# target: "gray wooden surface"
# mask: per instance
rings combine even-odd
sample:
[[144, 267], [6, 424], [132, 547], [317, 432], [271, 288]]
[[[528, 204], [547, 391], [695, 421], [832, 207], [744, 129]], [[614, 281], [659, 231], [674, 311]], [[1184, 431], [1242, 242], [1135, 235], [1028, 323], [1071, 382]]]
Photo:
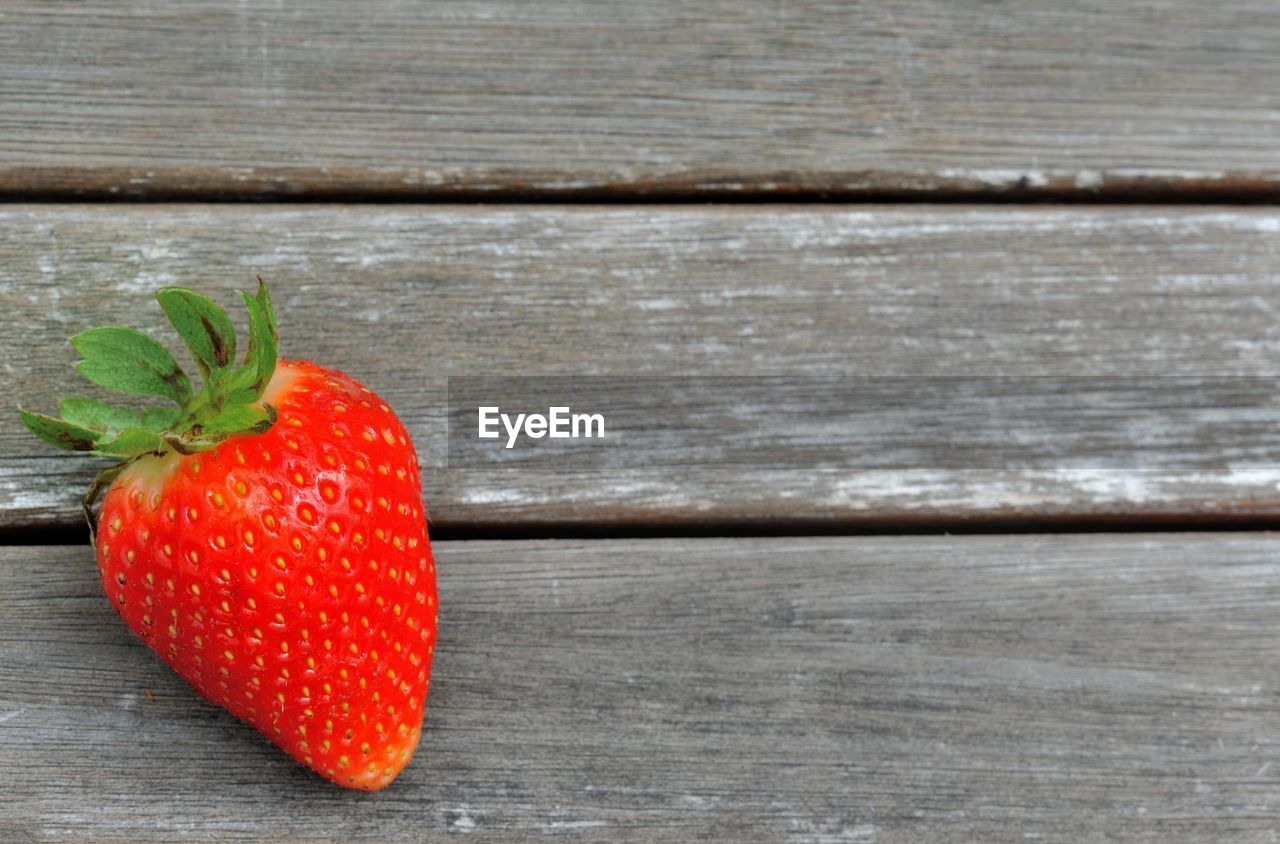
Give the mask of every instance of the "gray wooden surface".
[[[1280, 7], [1271, 2], [709, 0], [224, 3], [95, 2], [0, 5], [0, 200], [79, 202], [0, 206], [0, 397], [0, 699], [0, 841], [422, 841], [436, 838], [806, 842], [1247, 841], [1280, 840], [1280, 537], [1266, 532], [944, 536], [949, 528], [1267, 526], [1280, 518], [1280, 210], [1215, 203], [1280, 199]], [[44, 410], [81, 387], [65, 337], [105, 321], [165, 332], [153, 290], [177, 282], [232, 300], [260, 272], [273, 285], [287, 354], [342, 367], [384, 395], [406, 421], [423, 456], [434, 531], [487, 540], [437, 542], [443, 624], [423, 751], [393, 788], [368, 796], [322, 783], [188, 688], [126, 631], [101, 595], [77, 504], [94, 464], [47, 451], [17, 424], [16, 401]], [[620, 408], [619, 448], [499, 455], [513, 471], [446, 448], [447, 376], [567, 376], [577, 394], [599, 388]], [[1186, 205], [905, 205], [892, 200], [1097, 200]], [[939, 535], [752, 538], [750, 533], [903, 529]], [[168, 204], [172, 200], [336, 200], [347, 204]], [[492, 540], [574, 532], [594, 539]]]
[[[96, 206], [18, 206], [0, 208], [0, 308], [23, 333], [0, 364], [0, 394], [43, 409], [89, 387], [70, 367], [77, 357], [63, 340], [83, 327], [121, 321], [173, 338], [151, 293], [175, 281], [209, 291], [226, 304], [261, 271], [271, 283], [282, 315], [284, 353], [343, 367], [384, 395], [405, 419], [423, 455], [431, 515], [439, 528], [474, 530], [546, 525], [867, 525], [1014, 520], [1274, 518], [1280, 514], [1280, 323], [1280, 217], [1273, 209], [884, 207], [702, 207]], [[448, 375], [711, 376], [669, 403], [662, 389], [630, 396], [633, 407], [653, 407], [661, 429], [608, 447], [599, 462], [556, 464], [554, 472], [495, 473], [445, 465], [445, 388]], [[78, 500], [98, 464], [45, 449], [8, 412], [0, 417], [0, 526], [78, 527]], [[878, 403], [847, 405], [830, 391], [833, 376], [891, 376]], [[777, 376], [762, 386], [725, 376]]]
[[225, 713], [200, 701], [117, 621], [99, 589], [88, 548], [4, 548], [0, 552], [0, 761], [0, 836], [5, 840], [291, 840], [417, 841], [436, 833], [468, 833], [507, 841], [551, 835], [594, 840], [995, 841], [1269, 841], [1280, 828], [1280, 627], [1280, 539], [1267, 535], [1172, 535], [468, 542], [438, 544], [443, 620], [424, 748], [394, 786], [374, 796], [338, 790], [305, 771]]
[[302, 4], [143, 1], [130, 4], [7, 2], [0, 32], [0, 193], [34, 196], [331, 195], [604, 195], [886, 194], [1139, 195], [1154, 190], [1168, 196], [1278, 195], [1280, 10], [1269, 0], [1170, 0], [1141, 4], [1091, 0], [1001, 2], [690, 0], [578, 2], [571, 0], [420, 3], [315, 0]]

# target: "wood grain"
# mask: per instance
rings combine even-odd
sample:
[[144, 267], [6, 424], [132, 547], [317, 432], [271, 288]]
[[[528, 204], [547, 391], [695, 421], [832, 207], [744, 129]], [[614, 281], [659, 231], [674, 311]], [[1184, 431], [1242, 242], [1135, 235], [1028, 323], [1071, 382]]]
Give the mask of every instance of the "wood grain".
[[372, 796], [339, 790], [305, 771], [227, 714], [201, 701], [124, 629], [100, 594], [88, 549], [6, 547], [0, 551], [0, 754], [6, 769], [0, 820], [4, 840], [422, 840], [452, 832], [513, 841], [550, 835], [601, 840], [988, 841], [1266, 841], [1277, 829], [1280, 728], [1276, 616], [1280, 608], [1280, 540], [1263, 534], [475, 542], [439, 544], [442, 626], [424, 749], [392, 788]]
[[1275, 150], [1280, 137], [1280, 11], [1268, 0], [1172, 0], [1138, 5], [1089, 0], [1007, 2], [688, 0], [523, 3], [516, 0], [419, 3], [312, 0], [305, 4], [142, 1], [128, 4], [7, 2], [0, 37], [0, 192], [10, 197], [482, 197], [932, 196], [1127, 196], [1275, 198], [1280, 186]]
[[[283, 317], [283, 352], [343, 367], [384, 396], [407, 422], [427, 466], [426, 489], [436, 529], [468, 531], [583, 526], [729, 529], [1033, 520], [1275, 518], [1280, 514], [1280, 409], [1278, 402], [1280, 218], [1273, 210], [909, 208], [491, 208], [166, 206], [9, 206], [0, 210], [0, 298], [10, 342], [0, 368], [0, 394], [42, 410], [89, 387], [74, 372], [66, 336], [93, 325], [119, 321], [173, 339], [151, 292], [177, 281], [210, 292], [229, 306], [257, 272], [266, 273]], [[607, 461], [532, 472], [445, 471], [446, 386], [449, 375], [711, 376], [669, 403], [670, 390], [632, 391], [633, 408], [652, 407], [658, 430], [606, 452]], [[46, 449], [8, 413], [0, 417], [0, 525], [66, 529], [65, 542], [79, 541], [77, 503], [97, 464]], [[849, 416], [822, 378], [882, 376], [879, 401]], [[776, 376], [763, 393], [727, 376]]]

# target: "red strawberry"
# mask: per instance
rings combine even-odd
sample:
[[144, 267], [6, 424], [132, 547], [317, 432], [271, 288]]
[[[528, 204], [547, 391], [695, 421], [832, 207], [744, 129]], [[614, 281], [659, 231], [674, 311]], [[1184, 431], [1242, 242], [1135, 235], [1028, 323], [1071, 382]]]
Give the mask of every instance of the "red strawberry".
[[76, 367], [92, 381], [107, 387], [169, 398], [178, 408], [135, 411], [84, 398], [63, 401], [61, 419], [20, 411], [35, 435], [59, 447], [124, 459], [101, 474], [85, 504], [92, 528], [92, 498], [109, 482], [96, 523], [96, 547], [102, 583], [112, 604], [134, 633], [206, 697], [246, 721], [299, 761], [340, 785], [370, 790], [386, 787], [409, 761], [419, 740], [437, 626], [435, 571], [428, 540], [417, 456], [401, 423], [383, 400], [348, 376], [307, 362], [277, 361], [274, 314], [264, 285], [255, 297], [244, 296], [250, 315], [250, 344], [243, 365], [234, 367], [235, 337], [225, 313], [210, 300], [181, 288], [164, 288], [157, 297], [196, 358], [204, 380], [198, 393], [165, 349], [138, 332], [120, 328], [93, 329], [71, 339], [85, 359]]

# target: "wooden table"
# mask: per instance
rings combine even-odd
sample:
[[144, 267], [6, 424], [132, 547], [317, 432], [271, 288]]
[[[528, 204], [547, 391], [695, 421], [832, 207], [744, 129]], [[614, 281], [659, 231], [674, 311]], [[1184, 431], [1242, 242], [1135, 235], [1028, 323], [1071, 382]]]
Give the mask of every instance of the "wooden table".
[[[0, 14], [0, 303], [7, 331], [0, 392], [36, 406], [81, 390], [64, 337], [110, 320], [163, 332], [152, 289], [175, 281], [229, 298], [264, 273], [285, 316], [284, 353], [341, 366], [395, 404], [421, 450], [441, 577], [442, 629], [423, 752], [391, 788], [370, 796], [330, 787], [193, 693], [125, 630], [102, 599], [76, 503], [95, 468], [42, 450], [9, 413], [0, 422], [0, 840], [418, 841], [460, 833], [486, 839], [896, 841], [1273, 841], [1280, 832], [1280, 542], [1270, 532], [1280, 512], [1280, 10], [1265, 0], [987, 3], [718, 0], [258, 4], [254, 2], [8, 3]], [[447, 377], [488, 374], [707, 377], [702, 388], [609, 470], [457, 477], [444, 464]], [[874, 378], [885, 395], [934, 398], [883, 402], [843, 424], [822, 379]], [[770, 377], [771, 402], [747, 402], [734, 379]], [[820, 425], [796, 426], [794, 407], [827, 409]], [[709, 448], [707, 431], [743, 430]]]

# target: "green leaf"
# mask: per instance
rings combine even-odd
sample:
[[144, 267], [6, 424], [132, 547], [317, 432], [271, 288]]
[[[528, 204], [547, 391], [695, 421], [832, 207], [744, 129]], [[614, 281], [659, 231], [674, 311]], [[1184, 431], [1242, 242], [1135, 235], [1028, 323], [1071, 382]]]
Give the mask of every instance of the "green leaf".
[[129, 427], [120, 432], [119, 435], [108, 441], [100, 444], [94, 449], [96, 454], [129, 457], [149, 452], [158, 451], [162, 449], [162, 439], [157, 432], [141, 427]]
[[182, 287], [166, 287], [157, 294], [157, 298], [169, 319], [190, 350], [204, 378], [218, 381], [234, 360], [236, 349], [236, 340], [233, 326], [225, 311], [209, 298]]
[[180, 416], [180, 412], [177, 408], [161, 407], [150, 407], [144, 409], [142, 416], [143, 425], [150, 429], [161, 433], [172, 428]]
[[128, 392], [162, 396], [182, 405], [191, 398], [191, 384], [168, 350], [145, 334], [129, 328], [109, 326], [91, 329], [71, 337], [71, 345], [86, 359], [76, 364], [76, 369], [89, 380], [103, 387]]
[[76, 451], [94, 451], [96, 441], [102, 433], [52, 417], [27, 411], [19, 407], [19, 411], [22, 421], [30, 431], [43, 441], [61, 449]]
[[140, 420], [135, 412], [128, 408], [88, 398], [70, 398], [62, 401], [60, 405], [60, 415], [66, 421], [81, 427], [109, 433], [113, 435], [128, 427], [138, 425]]
[[256, 296], [241, 292], [249, 317], [249, 343], [243, 366], [237, 371], [229, 387], [232, 393], [228, 401], [235, 401], [240, 395], [240, 391], [247, 391], [251, 394], [249, 400], [257, 399], [273, 377], [278, 355], [278, 335], [272, 303], [265, 284], [259, 278], [259, 287]]
[[277, 411], [271, 405], [234, 405], [225, 408], [209, 423], [205, 426], [203, 433], [207, 435], [259, 434], [269, 430], [277, 418]]

